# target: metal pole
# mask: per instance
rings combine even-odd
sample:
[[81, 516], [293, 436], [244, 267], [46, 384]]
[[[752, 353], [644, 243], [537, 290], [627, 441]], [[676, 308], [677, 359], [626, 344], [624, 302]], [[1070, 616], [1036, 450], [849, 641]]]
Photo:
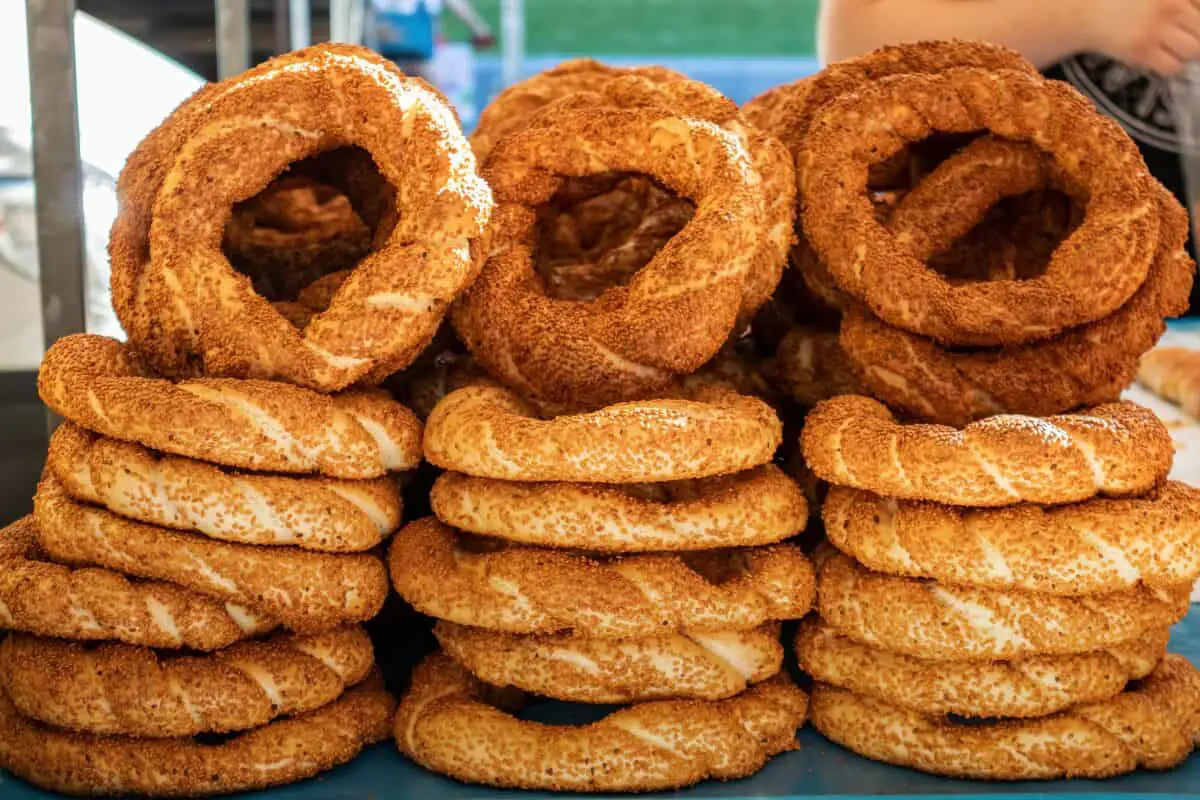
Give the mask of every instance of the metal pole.
[[312, 43], [311, 26], [311, 12], [309, 0], [289, 0], [290, 49], [294, 50], [306, 47]]
[[502, 78], [504, 86], [509, 86], [520, 80], [525, 52], [525, 17], [523, 0], [503, 0], [501, 7], [501, 33], [500, 42], [502, 62]]
[[[85, 234], [82, 204], [83, 170], [79, 149], [73, 19], [75, 0], [26, 0], [27, 32], [33, 130], [33, 155], [43, 335], [47, 347], [62, 336], [85, 330]], [[52, 430], [58, 422], [56, 416], [48, 415], [48, 427]]]
[[353, 44], [362, 44], [365, 27], [365, 0], [330, 0], [330, 40], [334, 42]]
[[224, 79], [247, 70], [250, 64], [249, 12], [247, 0], [215, 0], [217, 65], [219, 79]]

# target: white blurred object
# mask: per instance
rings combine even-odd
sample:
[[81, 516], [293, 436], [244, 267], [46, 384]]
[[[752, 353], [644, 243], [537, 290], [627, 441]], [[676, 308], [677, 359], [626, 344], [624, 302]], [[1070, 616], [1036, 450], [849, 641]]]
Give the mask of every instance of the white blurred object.
[[474, 62], [474, 50], [468, 43], [458, 42], [443, 42], [438, 44], [428, 67], [430, 81], [445, 94], [458, 112], [463, 128], [469, 130], [474, 126], [478, 113], [475, 91]]
[[1200, 197], [1200, 63], [1193, 62], [1186, 65], [1182, 72], [1169, 80], [1171, 108], [1179, 140], [1179, 152], [1183, 170], [1189, 208], [1191, 212], [1193, 230], [1199, 229]]
[[[88, 269], [86, 284], [86, 320], [89, 331], [120, 337], [122, 332], [110, 305], [107, 238], [116, 213], [115, 177], [136, 145], [180, 103], [204, 83], [199, 76], [143, 44], [85, 14], [77, 12], [74, 25], [81, 157], [85, 165], [83, 199]], [[30, 152], [32, 137], [24, 3], [0, 1], [0, 110], [0, 370], [35, 369], [42, 352], [34, 198]]]

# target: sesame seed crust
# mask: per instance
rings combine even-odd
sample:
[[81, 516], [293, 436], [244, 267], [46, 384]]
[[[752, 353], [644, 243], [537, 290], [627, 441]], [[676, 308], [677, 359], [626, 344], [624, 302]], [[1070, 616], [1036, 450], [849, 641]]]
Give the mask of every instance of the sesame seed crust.
[[782, 674], [722, 701], [664, 700], [629, 706], [587, 726], [548, 726], [517, 719], [483, 702], [484, 686], [444, 654], [434, 654], [418, 666], [395, 719], [395, 738], [402, 753], [429, 769], [467, 782], [514, 788], [588, 792], [613, 791], [649, 791], [688, 786], [709, 778], [734, 779], [755, 773], [775, 754], [796, 748], [795, 733], [806, 717], [807, 696]]
[[1138, 382], [1156, 394], [1179, 405], [1184, 411], [1193, 416], [1200, 416], [1200, 354], [1190, 349], [1164, 347], [1149, 352], [1142, 357], [1137, 376]]
[[311, 636], [280, 635], [264, 641], [241, 642], [204, 656], [162, 657], [150, 649], [108, 642], [90, 649], [73, 642], [16, 634], [0, 643], [0, 686], [19, 712], [27, 718], [74, 731], [145, 738], [185, 737], [207, 732], [228, 732], [260, 727], [279, 717], [308, 712], [334, 702], [346, 689], [365, 680], [375, 665], [370, 639], [361, 627], [346, 627]]

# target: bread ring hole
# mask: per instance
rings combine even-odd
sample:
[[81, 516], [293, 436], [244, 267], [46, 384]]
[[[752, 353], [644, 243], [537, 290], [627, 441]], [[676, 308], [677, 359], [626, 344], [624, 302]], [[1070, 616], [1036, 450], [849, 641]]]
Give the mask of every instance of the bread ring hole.
[[222, 250], [234, 269], [250, 278], [255, 291], [270, 302], [282, 304], [281, 312], [300, 328], [312, 314], [325, 309], [336, 285], [312, 293], [312, 299], [301, 296], [305, 289], [333, 274], [348, 272], [379, 243], [395, 223], [384, 210], [393, 205], [394, 189], [382, 178], [366, 150], [345, 146], [295, 162], [257, 194], [234, 205], [223, 235]]
[[674, 236], [691, 220], [696, 205], [645, 175], [630, 173], [607, 173], [565, 180], [562, 187], [550, 201], [538, 208], [538, 235], [534, 258], [535, 268], [545, 281], [547, 294], [558, 299], [591, 302], [609, 288], [626, 284]]

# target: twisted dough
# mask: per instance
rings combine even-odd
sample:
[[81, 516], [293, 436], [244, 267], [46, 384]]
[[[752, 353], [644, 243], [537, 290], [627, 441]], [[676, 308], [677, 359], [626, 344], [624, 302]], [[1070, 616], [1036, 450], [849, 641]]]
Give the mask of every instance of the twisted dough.
[[845, 394], [862, 394], [861, 384], [835, 333], [805, 326], [799, 325], [790, 330], [780, 342], [769, 370], [771, 376], [794, 401], [805, 407], [811, 407], [823, 400]]
[[421, 425], [412, 412], [381, 392], [355, 391], [329, 396], [281, 383], [230, 379], [199, 379], [175, 383], [153, 377], [124, 345], [107, 337], [79, 334], [61, 338], [46, 352], [39, 371], [38, 388], [41, 399], [56, 412], [83, 427], [109, 437], [136, 442], [159, 451], [246, 469], [292, 473], [319, 473], [339, 478], [365, 479], [414, 468], [421, 460]]
[[741, 630], [754, 628], [768, 621], [800, 618], [812, 607], [813, 567], [797, 546], [781, 544], [744, 550], [716, 551], [685, 555], [659, 554], [600, 560], [569, 552], [517, 546], [486, 549], [489, 545], [461, 537], [431, 516], [406, 525], [395, 537], [388, 556], [392, 581], [398, 593], [421, 612], [448, 621], [512, 633], [547, 633], [571, 629], [574, 633], [605, 639], [643, 637], [667, 632]]
[[309, 637], [280, 636], [267, 641], [241, 642], [203, 657], [188, 656], [161, 658], [153, 651], [109, 642], [91, 650], [76, 643], [15, 634], [0, 644], [0, 683], [9, 700], [24, 717], [70, 730], [148, 738], [183, 737], [208, 732], [230, 732], [263, 726], [280, 716], [292, 716], [326, 706], [367, 677], [373, 666], [373, 650], [365, 630], [347, 627]]
[[[1195, 266], [1187, 251], [1188, 216], [1171, 193], [1159, 185], [1160, 229], [1157, 253], [1144, 282], [1125, 304], [1106, 318], [1040, 342], [1001, 348], [957, 352], [924, 338], [887, 325], [861, 308], [849, 309], [842, 321], [840, 343], [871, 393], [891, 406], [921, 419], [956, 425], [1001, 412], [1043, 416], [1117, 398], [1136, 374], [1139, 356], [1154, 346], [1166, 328], [1163, 319], [1186, 312]], [[917, 194], [916, 189], [901, 202], [902, 208]], [[955, 215], [956, 209], [946, 209], [948, 218]]]
[[[888, 323], [946, 344], [992, 346], [1047, 338], [1066, 329], [1105, 318], [1127, 301], [1144, 281], [1157, 248], [1159, 232], [1158, 194], [1135, 144], [1115, 121], [1101, 114], [1069, 85], [1020, 72], [954, 68], [936, 75], [898, 74], [864, 85], [821, 108], [799, 155], [804, 229], [841, 289], [863, 302]], [[1021, 281], [973, 281], [955, 285], [918, 258], [876, 218], [867, 193], [867, 170], [935, 132], [968, 133], [985, 128], [1004, 138], [1027, 142], [1049, 155], [1067, 193], [1086, 205], [1083, 221], [1054, 252], [1044, 274]]]
[[868, 758], [953, 777], [993, 780], [1072, 778], [1106, 778], [1142, 768], [1158, 770], [1173, 768], [1189, 756], [1200, 736], [1200, 673], [1182, 657], [1171, 653], [1143, 683], [1107, 701], [1078, 706], [1047, 718], [965, 726], [822, 684], [813, 687], [811, 722], [825, 736]]
[[380, 559], [372, 554], [324, 554], [289, 548], [268, 548], [220, 542], [192, 534], [179, 533], [125, 519], [106, 510], [73, 502], [55, 477], [47, 473], [40, 484], [35, 502], [39, 544], [56, 562], [72, 564], [95, 564], [141, 577], [170, 581], [213, 597], [244, 604], [265, 611], [296, 632], [318, 632], [342, 623], [369, 620], [379, 611], [388, 592], [386, 570]]
[[781, 425], [773, 410], [760, 400], [713, 387], [698, 389], [691, 400], [669, 399], [617, 404], [595, 412], [538, 420], [533, 407], [509, 391], [494, 385], [467, 386], [448, 395], [428, 418], [424, 444], [426, 458], [437, 466], [479, 477], [521, 481], [567, 481], [609, 483], [659, 482], [739, 472], [769, 462], [782, 438]]
[[[594, 408], [660, 391], [673, 377], [694, 371], [716, 353], [735, 327], [752, 261], [766, 234], [764, 189], [741, 137], [710, 123], [659, 109], [548, 108], [535, 124], [498, 143], [483, 170], [499, 201], [493, 224], [494, 247], [477, 280], [451, 315], [456, 329], [473, 354], [491, 372], [531, 397], [578, 408]], [[697, 206], [694, 216], [626, 285], [612, 287], [592, 304], [550, 298], [532, 263], [536, 237], [536, 207], [551, 201], [568, 177], [580, 177], [614, 171], [647, 174]]]
[[232, 602], [222, 603], [188, 589], [165, 583], [128, 580], [124, 575], [105, 569], [72, 569], [47, 561], [38, 543], [38, 528], [30, 515], [0, 530], [0, 627], [53, 637], [82, 640], [112, 640], [149, 647], [212, 650], [273, 629], [277, 622], [260, 612]]
[[[477, 274], [492, 206], [491, 192], [478, 174], [475, 159], [446, 99], [421, 80], [404, 76], [392, 63], [363, 48], [325, 43], [275, 58], [237, 77], [203, 89], [184, 102], [132, 156], [119, 179], [121, 206], [111, 239], [114, 305], [131, 341], [164, 376], [183, 377], [197, 372], [215, 376], [276, 379], [323, 391], [340, 390], [360, 380], [377, 381], [410, 362], [430, 340], [449, 305]], [[356, 265], [327, 308], [300, 329], [286, 320], [230, 265], [220, 246], [233, 205], [254, 196], [293, 163], [346, 146], [364, 149], [391, 188], [390, 228], [383, 227], [374, 249]]]
[[399, 526], [402, 510], [398, 484], [389, 476], [367, 481], [285, 477], [229, 472], [197, 460], [158, 455], [136, 444], [99, 437], [67, 421], [52, 434], [46, 465], [74, 499], [103, 506], [122, 516], [165, 527], [199, 531], [215, 539], [257, 545], [294, 545], [307, 549], [331, 552], [356, 552], [370, 549]]
[[1200, 352], [1183, 348], [1168, 348], [1164, 347], [1152, 351], [1143, 356], [1137, 374], [1138, 381], [1152, 392], [1178, 405], [1187, 413], [1193, 416], [1200, 416]]
[[1139, 584], [1131, 590], [1074, 597], [952, 586], [871, 572], [842, 554], [831, 556], [819, 570], [817, 606], [823, 619], [837, 631], [857, 641], [920, 658], [942, 661], [978, 659], [1009, 659], [1032, 655], [1073, 654], [1125, 644], [1178, 621], [1188, 612], [1190, 584], [1158, 589]]
[[733, 696], [777, 674], [782, 666], [783, 652], [777, 623], [745, 631], [671, 633], [632, 639], [610, 640], [565, 634], [524, 636], [501, 633], [440, 621], [434, 631], [444, 652], [482, 681], [493, 686], [511, 686], [544, 697], [584, 703], [625, 703], [672, 698], [719, 700]]
[[308, 778], [351, 760], [367, 745], [389, 738], [395, 702], [375, 677], [326, 706], [299, 716], [281, 719], [218, 744], [207, 744], [185, 739], [136, 739], [67, 732], [22, 718], [6, 695], [0, 694], [0, 767], [47, 791], [85, 795], [189, 797], [225, 794], [287, 784]]
[[1145, 497], [1118, 500], [1095, 499], [1072, 505], [1049, 508], [1029, 504], [997, 509], [975, 510], [918, 502], [895, 500], [844, 487], [831, 487], [823, 508], [826, 535], [834, 545], [874, 571], [961, 585], [1022, 590], [1063, 595], [1081, 595], [1130, 589], [1141, 583], [1166, 588], [1195, 581], [1200, 575], [1200, 491], [1180, 482], [1169, 482]]
[[811, 616], [802, 623], [796, 639], [796, 650], [801, 668], [815, 680], [923, 713], [983, 718], [1029, 718], [1045, 716], [1081, 703], [1105, 701], [1120, 693], [1129, 681], [1146, 677], [1165, 655], [1170, 630], [1155, 630], [1143, 638], [1105, 649], [1067, 656], [1033, 656], [1015, 661], [928, 661], [859, 643], [836, 632], [819, 618]]
[[1129, 403], [1104, 404], [1073, 414], [1042, 418], [1002, 414], [971, 424], [960, 430], [938, 425], [901, 425], [885, 406], [862, 396], [843, 396], [821, 403], [807, 416], [802, 438], [805, 459], [816, 474], [831, 483], [863, 489], [884, 496], [967, 506], [1000, 506], [1018, 503], [1067, 503], [1099, 496], [1136, 496], [1146, 493], [1167, 476], [1174, 453], [1168, 430], [1151, 411]]
[[437, 518], [456, 528], [525, 544], [606, 552], [682, 551], [766, 544], [781, 541], [803, 530], [807, 520], [807, 504], [799, 487], [777, 467], [770, 464], [732, 475], [674, 483], [619, 486], [549, 482], [521, 483], [473, 477], [447, 471], [436, 480], [429, 499]]
[[808, 697], [781, 674], [731, 699], [713, 702], [664, 700], [626, 707], [594, 723], [581, 726], [549, 726], [519, 720], [483, 702], [485, 687], [449, 658], [439, 653], [426, 659], [414, 671], [411, 686], [401, 702], [395, 721], [395, 738], [400, 751], [426, 768], [465, 782], [505, 787], [559, 791], [649, 791], [688, 786], [711, 777], [726, 780], [754, 774], [773, 755], [796, 748], [795, 733], [804, 724]]

